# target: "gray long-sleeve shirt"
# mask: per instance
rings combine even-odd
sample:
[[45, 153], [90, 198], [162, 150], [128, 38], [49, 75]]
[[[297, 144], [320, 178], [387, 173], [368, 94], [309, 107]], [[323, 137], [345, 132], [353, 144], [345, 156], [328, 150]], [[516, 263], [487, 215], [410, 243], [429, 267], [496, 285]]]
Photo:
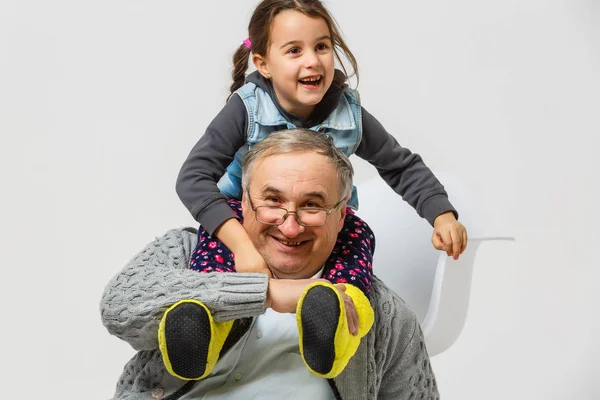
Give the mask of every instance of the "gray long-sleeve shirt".
[[[176, 189], [181, 200], [198, 222], [211, 234], [226, 220], [236, 216], [226, 202], [225, 196], [220, 193], [217, 184], [236, 153], [247, 141], [247, 114], [245, 106], [239, 96], [233, 95], [220, 112], [209, 125], [205, 133], [193, 148], [182, 166], [177, 180]], [[420, 216], [426, 219], [432, 226], [436, 217], [444, 212], [451, 211], [458, 217], [457, 213], [449, 201], [443, 186], [425, 164], [420, 156], [401, 146], [365, 108], [361, 106], [363, 131], [362, 139], [356, 151], [356, 155], [371, 163], [389, 186], [414, 208]], [[268, 92], [282, 115], [299, 127], [310, 127], [322, 122], [335, 108], [344, 87], [333, 83], [325, 96], [315, 109], [310, 119], [305, 121], [283, 109], [277, 100], [271, 83], [256, 72], [248, 76], [247, 81], [252, 82]], [[283, 124], [279, 130], [287, 129]], [[336, 71], [337, 78], [341, 72]]]

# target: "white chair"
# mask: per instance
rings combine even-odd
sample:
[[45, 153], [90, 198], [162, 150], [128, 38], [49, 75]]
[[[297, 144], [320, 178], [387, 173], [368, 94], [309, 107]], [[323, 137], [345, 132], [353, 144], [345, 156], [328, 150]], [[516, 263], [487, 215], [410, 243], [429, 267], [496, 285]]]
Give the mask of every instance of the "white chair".
[[467, 228], [469, 238], [467, 248], [457, 261], [434, 249], [431, 243], [432, 228], [427, 221], [419, 217], [417, 213], [378, 176], [357, 185], [359, 191], [360, 207], [357, 214], [371, 226], [376, 238], [376, 245], [373, 266], [375, 275], [381, 279], [401, 297], [416, 313], [423, 330], [429, 355], [434, 356], [446, 350], [457, 340], [466, 320], [470, 293], [472, 272], [477, 250], [482, 242], [492, 240], [515, 240], [511, 237], [485, 237], [482, 224], [472, 197], [462, 183], [454, 177], [446, 174], [436, 173], [448, 193], [450, 200], [459, 212], [459, 219]]

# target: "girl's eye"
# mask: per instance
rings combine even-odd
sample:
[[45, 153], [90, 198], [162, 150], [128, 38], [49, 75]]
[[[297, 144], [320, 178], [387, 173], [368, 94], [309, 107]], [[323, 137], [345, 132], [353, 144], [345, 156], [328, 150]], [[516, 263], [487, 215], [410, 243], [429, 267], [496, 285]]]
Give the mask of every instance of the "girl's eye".
[[317, 51], [322, 51], [328, 49], [329, 47], [328, 45], [324, 43], [321, 43], [317, 45], [316, 48]]
[[296, 48], [292, 48], [288, 50], [288, 53], [293, 54], [299, 54], [300, 50], [301, 49]]

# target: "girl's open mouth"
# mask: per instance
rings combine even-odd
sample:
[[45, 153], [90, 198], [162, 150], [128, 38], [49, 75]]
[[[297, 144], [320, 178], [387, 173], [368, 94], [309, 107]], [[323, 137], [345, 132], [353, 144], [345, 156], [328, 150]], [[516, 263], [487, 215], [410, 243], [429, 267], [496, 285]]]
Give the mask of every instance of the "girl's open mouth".
[[314, 76], [316, 77], [312, 77], [300, 79], [297, 81], [304, 85], [313, 87], [317, 87], [321, 82], [322, 80], [322, 76]]

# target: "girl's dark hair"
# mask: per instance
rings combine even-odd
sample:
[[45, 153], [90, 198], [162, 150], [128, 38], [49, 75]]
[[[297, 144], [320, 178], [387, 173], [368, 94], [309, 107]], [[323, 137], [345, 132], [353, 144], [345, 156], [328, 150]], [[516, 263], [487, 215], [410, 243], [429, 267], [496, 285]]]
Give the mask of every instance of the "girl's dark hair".
[[[251, 51], [262, 56], [266, 56], [270, 41], [271, 26], [276, 15], [285, 10], [294, 10], [302, 13], [310, 17], [319, 17], [324, 19], [328, 27], [332, 37], [334, 54], [341, 66], [346, 77], [356, 76], [357, 82], [359, 77], [357, 61], [340, 35], [340, 29], [332, 16], [322, 3], [318, 0], [263, 0], [256, 8], [250, 20], [248, 28], [251, 49], [247, 48], [245, 44], [241, 44], [233, 56], [233, 68], [232, 77], [233, 81], [228, 98], [239, 88], [244, 85], [249, 58]], [[340, 55], [340, 50], [350, 63], [353, 70], [351, 75], [348, 74], [343, 60]], [[340, 86], [344, 85], [344, 81], [334, 82]]]

